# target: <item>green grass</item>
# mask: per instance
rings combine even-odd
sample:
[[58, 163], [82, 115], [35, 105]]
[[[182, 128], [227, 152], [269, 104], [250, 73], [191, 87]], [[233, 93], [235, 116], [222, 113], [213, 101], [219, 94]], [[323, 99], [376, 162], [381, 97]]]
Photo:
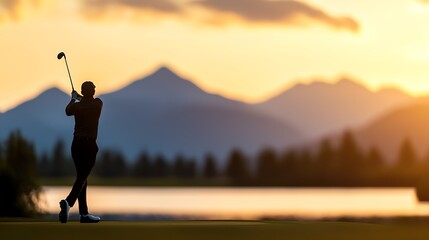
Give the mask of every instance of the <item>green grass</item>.
[[55, 222], [20, 222], [0, 222], [0, 233], [1, 239], [41, 239], [48, 240], [53, 239], [57, 240], [78, 239], [89, 239], [93, 238], [106, 240], [113, 239], [124, 239], [191, 240], [195, 239], [202, 240], [220, 239], [225, 240], [251, 240], [255, 239], [272, 240], [296, 240], [320, 239], [333, 240], [337, 239], [358, 240], [387, 239], [391, 240], [402, 239], [429, 239], [429, 222], [376, 223], [342, 222], [334, 222], [284, 221], [180, 221], [150, 222], [101, 222], [97, 224], [81, 224], [77, 222], [70, 222], [66, 224], [62, 224]]

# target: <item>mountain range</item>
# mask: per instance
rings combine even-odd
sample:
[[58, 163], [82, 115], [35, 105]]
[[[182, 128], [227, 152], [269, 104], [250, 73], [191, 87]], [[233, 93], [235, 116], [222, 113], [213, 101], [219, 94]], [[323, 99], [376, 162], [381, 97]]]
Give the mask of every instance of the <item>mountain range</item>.
[[117, 147], [134, 156], [144, 149], [152, 153], [160, 153], [170, 156], [180, 153], [187, 155], [199, 157], [209, 152], [224, 157], [234, 146], [247, 152], [251, 152], [264, 146], [280, 147], [289, 145], [302, 138], [301, 134], [291, 127], [279, 120], [262, 114], [247, 104], [211, 94], [205, 92], [191, 82], [178, 76], [166, 67], [162, 67], [152, 74], [142, 79], [136, 81], [124, 88], [112, 93], [100, 96], [107, 107], [103, 111], [101, 125], [100, 141], [107, 147]]
[[[207, 93], [188, 80], [181, 78], [166, 67], [162, 67], [150, 75], [135, 81], [129, 85], [117, 91], [99, 96], [104, 102], [102, 115], [100, 120], [99, 143], [101, 149], [114, 148], [122, 151], [128, 158], [133, 159], [141, 152], [145, 151], [151, 154], [162, 154], [170, 158], [179, 153], [190, 156], [199, 158], [207, 153], [212, 153], [223, 159], [232, 148], [239, 148], [248, 153], [254, 152], [265, 146], [270, 146], [279, 148], [290, 145], [302, 139], [302, 135], [292, 127], [282, 121], [267, 115], [263, 114], [251, 105], [225, 98], [221, 96]], [[69, 96], [58, 89], [52, 88], [13, 109], [2, 114], [0, 121], [1, 128], [0, 139], [6, 138], [9, 132], [14, 129], [20, 129], [24, 136], [36, 143], [38, 151], [49, 151], [57, 139], [64, 139], [68, 145], [72, 137], [73, 125], [73, 119], [65, 116], [64, 109], [69, 101]]]
[[278, 95], [262, 103], [258, 104], [259, 108], [271, 115], [279, 118], [295, 127], [309, 139], [317, 138], [344, 129], [351, 129], [363, 125], [380, 116], [400, 106], [407, 105], [415, 99], [396, 89], [385, 89], [375, 92], [369, 90], [363, 86], [349, 79], [343, 78], [333, 84], [317, 81], [310, 84], [298, 84]]
[[410, 141], [416, 153], [419, 158], [428, 157], [429, 149], [429, 101], [423, 100], [394, 110], [376, 119], [369, 124], [362, 127], [356, 130], [356, 137], [361, 146], [368, 148], [374, 146], [378, 148], [388, 160], [393, 161], [397, 159], [401, 145], [406, 140]]
[[[265, 147], [285, 148], [347, 128], [361, 128], [375, 119], [402, 106], [406, 106], [412, 102], [413, 98], [398, 90], [388, 89], [373, 92], [351, 80], [343, 79], [333, 84], [318, 82], [307, 84], [299, 84], [268, 100], [257, 104], [249, 104], [206, 92], [190, 81], [179, 76], [166, 67], [161, 67], [151, 74], [135, 81], [123, 88], [113, 92], [99, 96], [104, 103], [102, 116], [100, 120], [99, 143], [101, 149], [119, 149], [130, 159], [134, 159], [142, 150], [151, 154], [162, 154], [170, 158], [179, 153], [199, 159], [206, 153], [211, 153], [223, 160], [232, 148], [239, 148], [250, 155]], [[4, 140], [12, 129], [20, 129], [24, 136], [34, 142], [39, 152], [51, 151], [54, 142], [61, 138], [69, 145], [73, 132], [73, 118], [65, 116], [64, 109], [70, 99], [69, 95], [56, 88], [52, 88], [45, 91], [38, 96], [6, 112], [0, 114], [0, 140]]]

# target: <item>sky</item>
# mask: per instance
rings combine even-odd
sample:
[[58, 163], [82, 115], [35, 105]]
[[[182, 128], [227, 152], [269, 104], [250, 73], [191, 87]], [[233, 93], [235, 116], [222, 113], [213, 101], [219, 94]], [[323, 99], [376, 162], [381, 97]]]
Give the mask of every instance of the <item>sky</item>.
[[252, 103], [263, 101], [297, 83], [318, 80], [333, 82], [344, 76], [351, 78], [374, 90], [388, 86], [394, 86], [414, 95], [423, 95], [429, 92], [429, 0], [363, 0], [355, 1], [333, 0], [233, 0], [13, 0], [0, 0], [0, 113], [5, 111], [51, 87], [58, 87], [67, 92], [71, 90], [64, 62], [57, 59], [56, 55], [63, 50], [66, 54], [75, 86], [79, 86], [84, 81], [91, 80], [97, 85], [97, 94], [111, 92], [165, 65], [192, 81], [204, 90], [231, 98]]

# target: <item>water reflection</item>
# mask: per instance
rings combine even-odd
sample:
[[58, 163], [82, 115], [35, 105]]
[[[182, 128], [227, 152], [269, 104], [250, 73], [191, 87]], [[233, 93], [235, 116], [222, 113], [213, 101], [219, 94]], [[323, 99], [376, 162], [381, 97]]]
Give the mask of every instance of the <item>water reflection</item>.
[[[178, 215], [191, 215], [202, 216], [212, 219], [255, 219], [265, 216], [289, 216], [313, 218], [346, 216], [359, 217], [378, 216], [382, 217], [401, 216], [429, 216], [429, 205], [420, 203], [416, 200], [414, 189], [408, 188], [355, 188], [351, 189], [331, 188], [322, 189], [314, 188], [293, 189], [287, 188], [153, 188], [131, 187], [89, 187], [88, 201], [90, 209], [93, 213], [100, 214], [110, 213], [115, 214], [155, 214]], [[54, 213], [58, 213], [58, 202], [69, 192], [69, 187], [44, 187], [44, 195], [45, 203], [43, 207], [48, 211]], [[71, 213], [77, 213], [77, 208], [73, 208]]]

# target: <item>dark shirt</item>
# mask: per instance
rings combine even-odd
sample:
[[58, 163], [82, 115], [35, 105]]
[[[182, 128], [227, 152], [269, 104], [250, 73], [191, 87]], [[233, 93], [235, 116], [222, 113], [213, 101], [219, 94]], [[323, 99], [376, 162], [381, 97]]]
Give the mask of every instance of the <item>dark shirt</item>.
[[99, 120], [101, 113], [103, 102], [98, 98], [83, 98], [80, 102], [76, 102], [72, 101], [68, 104], [66, 108], [66, 113], [68, 117], [74, 115], [75, 119], [75, 123], [74, 136], [83, 137], [87, 137], [91, 138], [96, 139], [98, 134], [98, 128]]

